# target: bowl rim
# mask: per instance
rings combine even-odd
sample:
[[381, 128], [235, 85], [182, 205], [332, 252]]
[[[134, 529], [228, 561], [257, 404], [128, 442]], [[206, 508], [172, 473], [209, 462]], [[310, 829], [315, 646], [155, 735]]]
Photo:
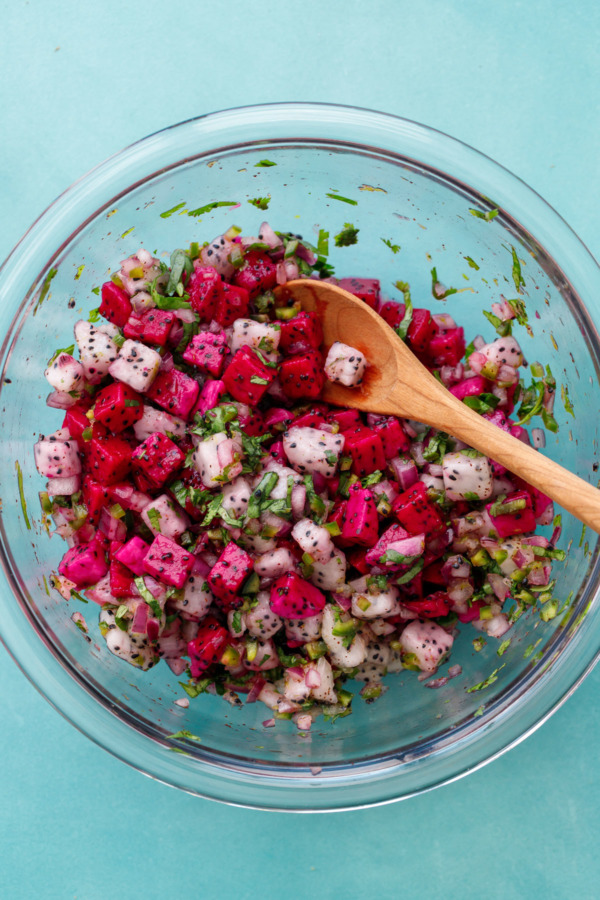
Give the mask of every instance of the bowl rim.
[[[360, 774], [355, 768], [350, 779], [347, 771], [321, 776], [307, 772], [307, 765], [299, 766], [299, 777], [283, 777], [280, 767], [265, 765], [251, 772], [261, 800], [240, 788], [248, 768], [234, 763], [227, 769], [199, 753], [194, 759], [201, 777], [182, 784], [191, 773], [190, 767], [173, 765], [175, 754], [166, 757], [173, 745], [164, 742], [155, 758], [137, 742], [137, 752], [123, 753], [120, 728], [109, 736], [104, 717], [90, 716], [85, 704], [92, 690], [68, 676], [81, 690], [77, 703], [71, 695], [69, 711], [64, 708], [64, 686], [48, 676], [48, 667], [55, 666], [61, 655], [47, 645], [36, 666], [27, 657], [27, 639], [18, 638], [2, 625], [0, 637], [23, 672], [46, 699], [79, 730], [120, 759], [152, 777], [193, 793], [235, 805], [295, 811], [322, 811], [373, 806], [398, 800], [459, 778], [494, 759], [532, 733], [569, 697], [600, 657], [599, 649], [587, 648], [577, 669], [557, 696], [547, 686], [559, 660], [548, 660], [548, 668], [534, 679], [524, 676], [521, 680], [530, 700], [544, 691], [547, 703], [530, 722], [520, 724], [516, 734], [505, 728], [504, 737], [484, 749], [473, 736], [465, 738], [471, 744], [462, 764], [443, 774], [434, 767], [427, 782], [410, 790], [404, 773], [420, 760], [396, 758], [396, 764], [366, 765]], [[16, 260], [22, 267], [33, 252], [39, 235], [52, 232], [57, 222], [73, 212], [89, 186], [105, 178], [111, 182], [114, 164], [125, 163], [125, 172], [140, 165], [137, 153], [149, 151], [150, 162], [156, 158], [164, 142], [170, 147], [169, 137], [185, 128], [224, 135], [241, 126], [249, 133], [274, 123], [325, 125], [334, 121], [366, 136], [376, 131], [381, 139], [386, 134], [392, 144], [403, 138], [414, 149], [428, 150], [430, 166], [452, 180], [458, 180], [485, 203], [488, 198], [466, 180], [469, 160], [476, 160], [484, 167], [486, 177], [498, 176], [503, 185], [517, 190], [526, 211], [531, 205], [534, 221], [542, 211], [558, 229], [563, 246], [566, 241], [586, 275], [585, 283], [597, 279], [600, 271], [592, 255], [560, 215], [533, 190], [504, 167], [468, 145], [437, 130], [388, 113], [337, 104], [299, 102], [252, 105], [197, 116], [152, 133], [109, 157], [73, 183], [34, 221], [0, 267], [0, 275], [10, 284], [10, 270]], [[497, 734], [514, 704], [514, 700], [502, 711], [500, 697], [483, 715], [473, 733]], [[573, 615], [592, 602], [592, 583], [599, 584], [600, 564], [597, 554], [590, 568], [596, 578], [588, 578], [585, 595]], [[0, 536], [2, 567], [15, 597], [21, 593], [4, 553], [6, 544], [4, 532]], [[421, 156], [409, 156], [397, 147], [385, 149], [385, 153], [426, 166]], [[338, 143], [351, 151], [364, 146], [370, 151], [383, 148], [378, 144], [364, 144], [343, 139]], [[600, 344], [592, 321], [582, 308], [583, 322], [597, 348]], [[538, 244], [538, 239], [503, 207], [505, 215], [517, 223], [520, 232]], [[2, 357], [25, 302], [8, 327]], [[53, 256], [40, 272], [28, 296], [32, 298], [44, 272], [52, 265]], [[435, 164], [450, 161], [460, 170], [453, 175]], [[161, 742], [139, 730], [137, 737], [156, 746]], [[582, 644], [582, 629], [574, 632], [569, 643]], [[363, 786], [375, 787], [376, 799], [366, 798]], [[198, 155], [216, 155], [221, 147], [213, 147]], [[152, 178], [155, 172], [145, 172], [140, 183]], [[120, 195], [116, 194], [103, 204], [104, 209]], [[119, 717], [118, 724], [126, 729], [132, 728]], [[454, 760], [460, 748], [455, 745], [451, 755]], [[591, 611], [598, 620], [597, 603]], [[257, 134], [253, 143], [265, 143]], [[77, 230], [84, 227], [89, 218], [84, 218]], [[172, 163], [173, 169], [189, 158]], [[240, 146], [249, 146], [247, 136]], [[78, 232], [71, 231], [66, 243]], [[294, 797], [283, 797], [291, 789]], [[313, 144], [317, 139], [308, 137], [307, 142]], [[546, 253], [548, 244], [539, 242]], [[136, 186], [130, 182], [123, 191]], [[113, 726], [117, 717], [110, 713]], [[448, 759], [440, 752], [439, 761]], [[7, 293], [6, 282], [0, 292]], [[228, 790], [220, 789], [227, 782]]]

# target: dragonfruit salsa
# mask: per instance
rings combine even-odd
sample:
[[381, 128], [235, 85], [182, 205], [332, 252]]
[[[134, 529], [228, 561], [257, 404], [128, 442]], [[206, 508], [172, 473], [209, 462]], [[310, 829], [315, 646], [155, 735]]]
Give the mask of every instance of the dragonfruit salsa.
[[[172, 252], [169, 266], [141, 248], [101, 288], [101, 307], [74, 324], [75, 346], [56, 352], [44, 373], [53, 389], [46, 404], [65, 412], [61, 428], [35, 443], [35, 463], [48, 485], [40, 495], [45, 519], [69, 545], [51, 581], [66, 600], [86, 598], [100, 605], [99, 626], [110, 652], [143, 671], [164, 660], [185, 690], [180, 706], [203, 692], [218, 693], [234, 705], [261, 700], [277, 718], [292, 718], [299, 729], [308, 730], [317, 714], [334, 717], [351, 712], [350, 679], [364, 682], [360, 695], [369, 702], [384, 693], [383, 675], [412, 669], [429, 679], [448, 659], [459, 632], [471, 628], [508, 646], [511, 627], [524, 610], [536, 607], [545, 622], [557, 614], [550, 569], [565, 553], [555, 547], [561, 528], [550, 498], [458, 440], [417, 422], [331, 407], [321, 399], [325, 378], [353, 387], [360, 384], [370, 360], [341, 342], [324, 349], [318, 316], [276, 298], [275, 286], [302, 276], [330, 278], [376, 310], [454, 395], [497, 426], [528, 442], [525, 426], [536, 415], [554, 432], [554, 381], [549, 368], [532, 362], [528, 387], [519, 373], [526, 363], [511, 328], [528, 324], [523, 301], [500, 298], [486, 314], [500, 336], [488, 343], [479, 335], [466, 347], [463, 328], [446, 315], [413, 306], [408, 284], [397, 282], [403, 303], [383, 298], [376, 278], [334, 278], [319, 235], [319, 252], [296, 234], [276, 232], [264, 221], [256, 237], [245, 237], [234, 227], [211, 242]], [[440, 687], [461, 668], [452, 665], [446, 674], [426, 682]], [[535, 532], [537, 526], [555, 523], [551, 540]], [[532, 443], [543, 447], [544, 431], [533, 428]], [[433, 269], [433, 296], [445, 296]], [[72, 614], [76, 625], [88, 628], [79, 612]]]

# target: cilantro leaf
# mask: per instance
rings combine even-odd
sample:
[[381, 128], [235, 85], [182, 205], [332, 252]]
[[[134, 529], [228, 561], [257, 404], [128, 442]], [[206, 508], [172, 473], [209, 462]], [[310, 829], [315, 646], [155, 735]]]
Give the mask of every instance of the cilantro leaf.
[[399, 281], [395, 283], [395, 287], [402, 292], [404, 297], [405, 311], [404, 317], [395, 330], [398, 335], [402, 340], [406, 340], [408, 330], [413, 318], [413, 305], [412, 303], [409, 283]]
[[344, 197], [338, 194], [332, 193], [326, 193], [326, 196], [331, 199], [337, 200], [355, 206], [357, 205], [357, 201], [349, 198]]
[[263, 159], [256, 163], [254, 167], [268, 167], [275, 166], [278, 165], [274, 162], [267, 159]]
[[442, 300], [453, 294], [457, 293], [457, 289], [453, 288], [445, 288], [443, 291], [435, 289], [441, 286], [438, 280], [437, 271], [435, 267], [431, 271], [432, 284], [431, 289], [432, 296], [437, 300]]
[[247, 202], [252, 205], [261, 210], [267, 210], [269, 206], [270, 196], [267, 197], [259, 197], [250, 199], [249, 198]]
[[400, 245], [393, 244], [391, 240], [387, 239], [381, 238], [381, 241], [395, 254], [399, 252], [401, 248]]
[[473, 208], [469, 208], [469, 212], [474, 216], [489, 222], [491, 221], [498, 215], [499, 211], [497, 208], [489, 210], [485, 212]]
[[159, 214], [161, 218], [168, 218], [176, 212], [186, 206], [186, 202], [181, 202], [170, 209]]
[[522, 293], [522, 289], [525, 285], [521, 270], [521, 264], [514, 246], [511, 245], [512, 263], [512, 275], [515, 286], [518, 293]]
[[238, 206], [238, 203], [234, 201], [220, 201], [216, 202], [212, 202], [193, 210], [188, 211], [187, 215], [191, 217], [198, 217], [210, 212], [215, 209], [221, 207], [229, 207]]
[[355, 226], [350, 223], [344, 223], [344, 229], [334, 236], [335, 246], [340, 247], [350, 246], [357, 243], [357, 237], [359, 230]]

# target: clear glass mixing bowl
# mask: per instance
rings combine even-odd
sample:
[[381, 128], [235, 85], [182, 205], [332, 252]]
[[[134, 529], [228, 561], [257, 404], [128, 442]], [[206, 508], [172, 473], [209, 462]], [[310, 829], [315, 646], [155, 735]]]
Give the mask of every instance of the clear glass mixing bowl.
[[[296, 230], [313, 242], [320, 227], [334, 235], [349, 221], [361, 230], [357, 246], [330, 249], [338, 275], [377, 276], [391, 298], [395, 280], [410, 281], [415, 303], [450, 312], [473, 333], [495, 336], [480, 312], [502, 293], [512, 296], [512, 246], [520, 257], [533, 336], [521, 335], [527, 358], [545, 360], [568, 389], [576, 417], [569, 416], [558, 399], [559, 436], [550, 438], [545, 452], [589, 481], [596, 481], [599, 342], [594, 322], [599, 320], [600, 273], [589, 253], [560, 217], [516, 177], [469, 147], [418, 124], [371, 111], [315, 104], [285, 104], [231, 110], [188, 121], [153, 135], [115, 155], [71, 187], [36, 222], [4, 264], [0, 280], [2, 451], [1, 551], [4, 574], [0, 603], [0, 633], [6, 646], [32, 682], [62, 714], [97, 743], [142, 772], [193, 793], [241, 805], [288, 810], [331, 810], [382, 803], [418, 793], [472, 770], [528, 735], [565, 699], [594, 664], [600, 641], [597, 536], [581, 537], [581, 524], [564, 514], [561, 547], [570, 548], [566, 565], [557, 565], [555, 594], [565, 605], [560, 615], [546, 625], [533, 610], [513, 625], [509, 650], [499, 660], [492, 638], [480, 653], [473, 652], [471, 626], [462, 626], [452, 663], [461, 663], [464, 672], [440, 690], [426, 690], [412, 672], [386, 678], [390, 690], [375, 705], [356, 700], [354, 715], [329, 723], [319, 721], [307, 736], [286, 720], [267, 730], [261, 724], [270, 714], [260, 703], [233, 709], [216, 697], [201, 696], [184, 711], [173, 702], [184, 693], [164, 663], [146, 674], [110, 656], [97, 631], [97, 607], [63, 600], [46, 585], [65, 548], [58, 536], [49, 540], [41, 525], [37, 494], [45, 486], [33, 464], [32, 446], [38, 434], [59, 428], [61, 415], [45, 406], [44, 363], [54, 348], [72, 344], [72, 322], [99, 304], [93, 291], [121, 259], [141, 247], [161, 251], [214, 237], [234, 223], [253, 234], [264, 216], [277, 228]], [[432, 299], [430, 271], [435, 265], [440, 282], [465, 289], [442, 302]], [[70, 619], [75, 609], [83, 612], [90, 629], [90, 643]], [[501, 666], [496, 679], [484, 691], [467, 691]], [[228, 202], [194, 218], [183, 212], [219, 201]], [[269, 196], [266, 215], [247, 200]], [[199, 742], [168, 737], [183, 729], [199, 737]], [[499, 208], [492, 222], [471, 214]], [[381, 239], [402, 246], [395, 255]], [[180, 204], [185, 204], [166, 218], [159, 215]]]

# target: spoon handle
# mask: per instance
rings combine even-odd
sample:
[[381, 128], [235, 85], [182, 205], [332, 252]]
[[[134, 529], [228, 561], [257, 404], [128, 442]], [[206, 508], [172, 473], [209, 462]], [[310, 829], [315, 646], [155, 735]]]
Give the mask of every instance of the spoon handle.
[[[567, 470], [538, 451], [522, 442], [485, 419], [465, 405], [444, 389], [440, 389], [423, 404], [419, 420], [455, 437], [500, 463], [551, 498], [596, 532], [600, 532], [600, 490]], [[402, 400], [398, 395], [398, 412], [403, 407]]]

